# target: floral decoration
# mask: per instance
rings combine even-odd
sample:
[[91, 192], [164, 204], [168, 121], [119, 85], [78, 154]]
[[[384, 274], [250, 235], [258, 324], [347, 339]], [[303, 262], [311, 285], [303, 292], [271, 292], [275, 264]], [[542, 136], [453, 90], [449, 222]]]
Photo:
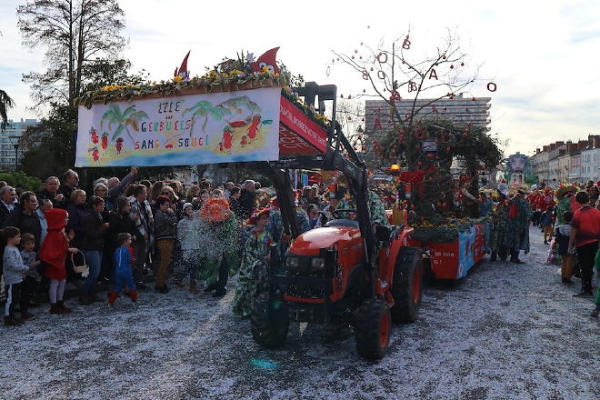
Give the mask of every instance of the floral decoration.
[[222, 222], [226, 220], [230, 217], [230, 210], [228, 200], [222, 199], [213, 198], [209, 199], [200, 212], [200, 216], [203, 220], [207, 222], [212, 223]]
[[99, 90], [86, 92], [77, 99], [77, 105], [82, 105], [88, 108], [92, 107], [93, 103], [107, 103], [117, 101], [129, 101], [133, 99], [152, 95], [167, 96], [178, 94], [191, 90], [202, 90], [206, 93], [241, 90], [264, 87], [281, 87], [283, 96], [293, 103], [315, 121], [326, 128], [330, 127], [330, 121], [325, 115], [317, 113], [313, 106], [307, 106], [290, 86], [293, 77], [284, 65], [280, 66], [281, 73], [272, 72], [267, 66], [258, 71], [252, 71], [248, 58], [242, 53], [235, 59], [224, 58], [219, 64], [211, 68], [206, 67], [206, 72], [201, 76], [195, 76], [189, 79], [184, 79], [181, 75], [176, 75], [171, 79], [139, 85], [108, 85]]
[[461, 232], [465, 232], [469, 230], [474, 226], [482, 223], [488, 220], [488, 218], [467, 219], [445, 218], [440, 218], [440, 220], [426, 220], [410, 225], [415, 229], [411, 234], [411, 238], [423, 242], [435, 242], [437, 243], [452, 242], [456, 240]]

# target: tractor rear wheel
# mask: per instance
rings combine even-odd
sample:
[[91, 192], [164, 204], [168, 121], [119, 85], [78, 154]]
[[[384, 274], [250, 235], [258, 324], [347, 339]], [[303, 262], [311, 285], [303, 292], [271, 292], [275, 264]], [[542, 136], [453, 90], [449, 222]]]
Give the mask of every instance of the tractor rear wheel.
[[355, 332], [357, 351], [359, 355], [366, 359], [381, 359], [385, 354], [389, 344], [391, 325], [391, 317], [389, 307], [385, 301], [378, 299], [366, 299], [356, 312]]
[[395, 322], [416, 322], [422, 298], [422, 257], [419, 249], [414, 247], [404, 247], [400, 250], [394, 271], [393, 282], [390, 292], [393, 298], [395, 303], [391, 310], [392, 320]]
[[285, 310], [272, 310], [269, 301], [269, 293], [263, 293], [254, 301], [251, 313], [251, 334], [256, 343], [264, 347], [271, 349], [280, 347], [284, 344], [289, 328], [289, 319]]

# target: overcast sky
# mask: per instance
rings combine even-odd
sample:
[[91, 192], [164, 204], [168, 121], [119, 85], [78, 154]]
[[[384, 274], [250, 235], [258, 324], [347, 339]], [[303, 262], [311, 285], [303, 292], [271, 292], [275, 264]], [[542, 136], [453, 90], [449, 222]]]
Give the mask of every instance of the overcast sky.
[[[125, 12], [126, 28], [123, 33], [131, 41], [123, 56], [133, 62], [134, 70], [146, 69], [153, 80], [169, 79], [187, 51], [191, 50], [188, 67], [192, 75], [203, 75], [206, 66], [212, 66], [224, 57], [234, 58], [237, 52], [248, 51], [258, 55], [272, 47], [281, 46], [277, 57], [294, 73], [321, 84], [337, 84], [340, 94], [362, 93], [365, 82], [359, 74], [340, 64], [331, 65], [334, 51], [350, 54], [363, 42], [375, 48], [382, 38], [387, 42], [405, 34], [410, 27], [412, 48], [431, 50], [442, 43], [448, 29], [461, 40], [461, 48], [468, 53], [469, 66], [479, 66], [479, 80], [469, 88], [469, 95], [476, 97], [491, 97], [491, 131], [507, 142], [506, 155], [519, 151], [530, 156], [535, 149], [553, 141], [586, 139], [589, 134], [600, 134], [600, 87], [598, 63], [600, 56], [600, 2], [593, 0], [506, 1], [502, 2], [433, 0], [413, 3], [380, 0], [360, 1], [315, 1], [266, 3], [231, 0], [226, 2], [143, 0], [121, 0], [119, 4]], [[1, 0], [0, 8], [0, 89], [4, 90], [17, 102], [17, 107], [8, 111], [10, 119], [40, 117], [30, 110], [29, 87], [21, 82], [22, 72], [43, 71], [44, 48], [28, 49], [23, 47], [17, 25], [16, 7], [25, 1]], [[494, 82], [498, 89], [492, 93], [486, 89], [488, 82]], [[405, 99], [409, 93], [400, 93]]]

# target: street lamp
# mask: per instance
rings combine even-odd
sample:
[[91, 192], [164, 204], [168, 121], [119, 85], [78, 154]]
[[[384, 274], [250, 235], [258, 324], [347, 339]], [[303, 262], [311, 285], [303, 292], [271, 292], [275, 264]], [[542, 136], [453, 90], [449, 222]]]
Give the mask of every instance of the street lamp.
[[[15, 172], [17, 171], [18, 163], [18, 149], [20, 144], [19, 142], [21, 138], [20, 136], [8, 136], [9, 139], [15, 150]], [[17, 141], [13, 142], [13, 140], [14, 139]]]

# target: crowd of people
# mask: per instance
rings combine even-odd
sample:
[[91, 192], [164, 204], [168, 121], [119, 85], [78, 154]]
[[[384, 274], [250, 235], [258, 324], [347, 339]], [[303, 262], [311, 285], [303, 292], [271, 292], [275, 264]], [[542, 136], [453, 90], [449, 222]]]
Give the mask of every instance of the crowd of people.
[[[70, 169], [60, 177], [49, 176], [38, 193], [27, 191], [21, 192], [6, 182], [0, 183], [0, 226], [3, 230], [3, 277], [6, 295], [5, 324], [11, 326], [36, 318], [30, 308], [38, 305], [35, 294], [41, 290], [46, 291], [50, 304], [49, 313], [66, 314], [72, 310], [65, 302], [65, 291], [76, 290], [79, 304], [84, 307], [100, 302], [113, 306], [119, 297], [126, 297], [134, 303], [138, 300], [140, 290], [153, 288], [157, 293], [166, 294], [174, 286], [195, 293], [204, 292], [216, 297], [224, 297], [229, 277], [240, 272], [232, 311], [241, 318], [248, 318], [253, 300], [265, 288], [269, 261], [274, 247], [281, 257], [289, 243], [289, 235], [285, 234], [277, 197], [272, 188], [263, 188], [255, 180], [248, 180], [238, 185], [230, 182], [215, 188], [210, 180], [204, 179], [186, 188], [178, 181], [158, 181], [139, 180], [137, 166], [121, 180], [116, 177], [97, 179], [90, 194], [79, 187], [79, 175]], [[315, 185], [296, 190], [296, 214], [300, 233], [325, 224], [334, 208], [352, 208], [343, 186], [325, 187]], [[370, 197], [372, 219], [387, 225], [384, 208], [376, 194]], [[106, 298], [98, 294], [99, 288], [108, 288]]]
[[576, 185], [563, 185], [555, 190], [548, 187], [526, 191], [522, 189], [510, 191], [507, 185], [500, 184], [496, 193], [496, 203], [492, 212], [493, 227], [491, 245], [491, 261], [495, 261], [498, 257], [504, 261], [510, 254], [510, 262], [522, 263], [517, 257], [520, 250], [529, 252], [529, 225], [539, 228], [545, 244], [549, 245], [548, 263], [561, 263], [561, 283], [567, 285], [574, 285], [573, 275], [581, 279], [581, 288], [576, 297], [595, 297], [595, 307], [592, 313], [593, 318], [600, 315], [600, 287], [594, 295], [594, 270], [600, 271], [600, 202], [598, 202], [600, 182], [589, 181], [584, 187], [580, 188]]
[[[290, 237], [284, 231], [278, 200], [273, 188], [264, 188], [252, 179], [238, 185], [231, 181], [216, 187], [206, 178], [185, 188], [179, 181], [157, 181], [139, 180], [136, 166], [124, 178], [100, 178], [94, 182], [90, 195], [80, 188], [78, 174], [70, 169], [61, 177], [49, 176], [38, 193], [27, 191], [21, 192], [6, 182], [0, 182], [0, 224], [3, 240], [3, 278], [6, 296], [5, 325], [19, 325], [36, 317], [29, 310], [38, 305], [36, 294], [41, 288], [47, 292], [51, 314], [66, 314], [72, 310], [65, 303], [65, 290], [78, 290], [78, 303], [85, 307], [97, 302], [115, 304], [118, 297], [125, 296], [133, 302], [138, 301], [138, 291], [153, 288], [157, 293], [166, 294], [174, 286], [195, 293], [206, 292], [215, 297], [224, 297], [229, 277], [239, 273], [232, 311], [241, 318], [249, 318], [253, 299], [266, 289], [269, 261], [273, 254], [281, 257], [289, 245]], [[501, 183], [495, 191], [480, 191], [479, 196], [467, 195], [467, 185], [460, 185], [460, 194], [453, 200], [469, 203], [479, 217], [489, 217], [488, 251], [492, 262], [499, 260], [521, 265], [520, 252], [528, 253], [530, 225], [538, 226], [561, 266], [562, 284], [573, 284], [573, 274], [581, 278], [581, 290], [576, 296], [593, 297], [593, 268], [599, 269], [600, 208], [598, 185], [593, 182], [581, 190], [574, 186], [563, 186], [555, 191], [549, 188], [529, 191], [511, 189]], [[315, 185], [296, 190], [296, 215], [300, 233], [324, 225], [336, 209], [353, 209], [352, 199], [343, 185]], [[373, 191], [367, 191], [372, 223], [389, 225], [383, 202]], [[600, 313], [600, 290], [597, 291], [594, 317]], [[107, 298], [97, 295], [100, 287], [108, 288]], [[81, 274], [77, 267], [82, 265], [86, 267]]]

